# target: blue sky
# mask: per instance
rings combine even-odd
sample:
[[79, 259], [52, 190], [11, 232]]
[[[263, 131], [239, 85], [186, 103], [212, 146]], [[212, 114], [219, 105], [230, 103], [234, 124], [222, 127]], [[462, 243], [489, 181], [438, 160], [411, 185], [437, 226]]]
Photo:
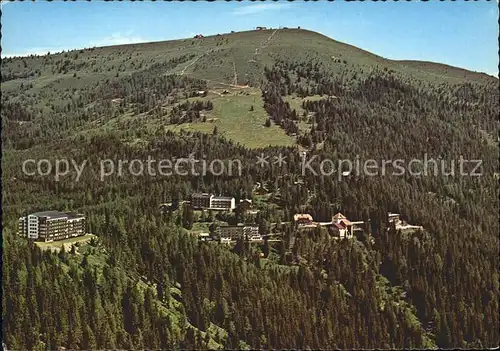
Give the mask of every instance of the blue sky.
[[2, 56], [23, 55], [31, 53], [39, 54], [77, 48], [173, 39], [190, 37], [197, 33], [212, 34], [251, 29], [260, 25], [274, 27], [282, 26], [307, 28], [390, 59], [410, 59], [440, 62], [498, 76], [498, 1], [465, 2], [461, 1], [453, 2], [342, 2], [224, 2], [97, 2], [18, 2], [6, 3], [2, 2]]

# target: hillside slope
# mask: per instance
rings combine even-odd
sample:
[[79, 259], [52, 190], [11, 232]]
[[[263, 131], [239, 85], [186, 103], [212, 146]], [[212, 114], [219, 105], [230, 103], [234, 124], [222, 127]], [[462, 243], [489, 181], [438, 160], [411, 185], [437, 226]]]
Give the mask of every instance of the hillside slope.
[[359, 70], [378, 66], [406, 73], [416, 79], [424, 81], [458, 83], [469, 81], [486, 82], [495, 80], [491, 76], [435, 63], [415, 61], [391, 61], [344, 43], [339, 42], [317, 33], [301, 29], [272, 30], [250, 31], [210, 36], [199, 39], [190, 39], [114, 46], [77, 50], [37, 57], [7, 58], [2, 60], [2, 80], [5, 90], [14, 89], [22, 83], [31, 83], [38, 89], [45, 86], [57, 81], [61, 84], [75, 84], [73, 74], [78, 73], [81, 81], [76, 84], [80, 85], [108, 78], [120, 73], [129, 73], [188, 54], [190, 59], [174, 68], [164, 70], [165, 74], [175, 73], [193, 75], [207, 79], [213, 79], [230, 85], [234, 82], [234, 68], [236, 68], [239, 84], [251, 83], [259, 84], [263, 67], [271, 65], [276, 58], [283, 57], [293, 58], [297, 60], [316, 59], [327, 64], [332, 73], [340, 73], [350, 69]]
[[[413, 61], [391, 61], [344, 43], [339, 42], [317, 33], [300, 29], [282, 29], [239, 32], [201, 38], [93, 48], [41, 56], [3, 59], [1, 68], [2, 76], [2, 100], [23, 105], [26, 110], [17, 118], [12, 118], [12, 129], [20, 130], [24, 134], [40, 134], [40, 123], [51, 123], [49, 115], [68, 106], [78, 100], [88, 109], [94, 106], [104, 86], [128, 81], [129, 87], [138, 76], [163, 77], [176, 76], [180, 79], [200, 82], [195, 84], [209, 91], [208, 100], [217, 100], [227, 88], [232, 95], [249, 96], [221, 115], [215, 112], [210, 118], [225, 133], [233, 129], [234, 124], [246, 124], [252, 138], [256, 137], [257, 142], [245, 141], [242, 135], [227, 135], [233, 140], [253, 147], [274, 145], [287, 146], [294, 144], [295, 140], [284, 135], [279, 129], [271, 128], [276, 138], [269, 136], [262, 128], [267, 118], [259, 109], [254, 115], [252, 124], [246, 123], [247, 108], [263, 105], [258, 88], [265, 83], [264, 69], [272, 67], [281, 60], [298, 62], [310, 62], [321, 65], [321, 74], [327, 77], [340, 80], [345, 87], [356, 88], [359, 81], [379, 71], [389, 72], [397, 78], [423, 90], [437, 89], [444, 94], [449, 94], [462, 88], [463, 84], [477, 84], [492, 87], [498, 84], [498, 79], [485, 75], [439, 64]], [[125, 114], [110, 125], [95, 125], [99, 112], [85, 118], [86, 122], [78, 127], [87, 130], [93, 130], [138, 122], [136, 117]], [[181, 129], [209, 132], [213, 130], [213, 125], [183, 125]], [[106, 99], [117, 102], [123, 97], [123, 93], [114, 92]], [[152, 120], [147, 124], [154, 128], [160, 121]], [[165, 100], [163, 109], [172, 102]], [[193, 95], [193, 91], [189, 91], [186, 98]], [[182, 97], [177, 95], [176, 102]], [[302, 103], [294, 100], [295, 105]], [[60, 120], [59, 125], [66, 123]]]

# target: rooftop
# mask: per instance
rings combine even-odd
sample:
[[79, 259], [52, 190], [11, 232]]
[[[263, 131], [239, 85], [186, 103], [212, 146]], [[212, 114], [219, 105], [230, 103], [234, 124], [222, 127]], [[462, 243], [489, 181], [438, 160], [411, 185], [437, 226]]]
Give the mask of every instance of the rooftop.
[[212, 199], [215, 200], [222, 200], [231, 201], [235, 198], [232, 197], [224, 196], [213, 196]]
[[67, 213], [59, 211], [51, 210], [49, 211], [43, 211], [32, 213], [31, 215], [39, 217], [44, 217], [52, 219], [61, 218], [73, 218], [84, 217], [84, 215], [73, 212]]
[[339, 223], [333, 223], [333, 227], [334, 226], [338, 229], [345, 229], [345, 225], [341, 222]]
[[340, 213], [335, 214], [333, 217], [333, 219], [346, 219], [347, 217], [343, 215], [343, 214], [339, 212]]
[[236, 225], [222, 225], [217, 228], [258, 228], [258, 225], [254, 224], [247, 224], [239, 223]]
[[341, 219], [340, 222], [346, 226], [351, 226], [352, 224], [352, 222], [346, 219]]
[[313, 221], [311, 220], [313, 219], [312, 216], [309, 214], [295, 214], [294, 216], [294, 220], [296, 221], [300, 219], [305, 219]]
[[192, 197], [210, 197], [211, 195], [207, 193], [196, 193], [192, 194]]

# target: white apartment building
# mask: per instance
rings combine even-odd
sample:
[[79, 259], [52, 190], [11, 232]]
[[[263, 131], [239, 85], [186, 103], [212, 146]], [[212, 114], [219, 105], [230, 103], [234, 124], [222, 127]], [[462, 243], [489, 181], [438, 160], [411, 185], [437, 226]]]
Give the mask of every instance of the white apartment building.
[[70, 212], [70, 213], [55, 211], [45, 211], [41, 212], [36, 212], [24, 217], [19, 217], [19, 235], [27, 237], [29, 239], [39, 241], [53, 241], [60, 240], [85, 234], [86, 224], [84, 215]]
[[236, 240], [240, 238], [248, 239], [250, 241], [259, 241], [263, 240], [262, 236], [259, 233], [259, 227], [252, 225], [243, 225], [234, 225], [222, 226], [217, 229], [217, 233], [220, 239], [229, 240]]
[[236, 206], [235, 198], [233, 197], [217, 196], [206, 193], [196, 193], [191, 196], [191, 206], [195, 209], [201, 209], [224, 210], [235, 210]]

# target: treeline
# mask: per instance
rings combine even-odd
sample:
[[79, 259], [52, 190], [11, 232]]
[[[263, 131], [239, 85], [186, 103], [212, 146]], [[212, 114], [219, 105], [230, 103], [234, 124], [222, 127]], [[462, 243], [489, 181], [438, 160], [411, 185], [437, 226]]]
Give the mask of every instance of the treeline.
[[[63, 347], [71, 349], [132, 349], [155, 348], [167, 349], [178, 348], [196, 349], [208, 347], [208, 339], [198, 330], [189, 325], [181, 304], [178, 311], [172, 309], [166, 314], [166, 307], [172, 304], [172, 298], [168, 290], [162, 292], [160, 297], [154, 287], [140, 282], [136, 277], [128, 275], [115, 263], [109, 260], [101, 267], [91, 264], [86, 253], [81, 259], [73, 252], [62, 251], [56, 254], [41, 250], [32, 243], [28, 244], [9, 234], [4, 237], [3, 276], [4, 291], [3, 298], [3, 342], [10, 349], [22, 349], [43, 350]], [[97, 243], [91, 243], [90, 250], [98, 250]]]
[[[58, 204], [58, 208], [79, 208], [90, 215], [90, 223], [93, 232], [99, 233], [105, 246], [126, 268], [165, 284], [181, 283], [186, 312], [193, 324], [203, 330], [210, 321], [231, 332], [233, 343], [244, 339], [252, 346], [293, 347], [299, 338], [292, 332], [283, 332], [292, 315], [300, 316], [304, 322], [296, 328], [306, 333], [303, 343], [312, 347], [331, 346], [330, 340], [317, 336], [318, 325], [307, 319], [313, 305], [304, 305], [312, 292], [324, 285], [312, 284], [309, 291], [299, 294], [296, 287], [284, 285], [282, 292], [272, 290], [272, 304], [260, 299], [257, 292], [265, 286], [264, 279], [270, 279], [270, 286], [283, 285], [281, 274], [256, 269], [254, 283], [244, 283], [251, 277], [247, 271], [240, 276], [228, 272], [226, 286], [239, 286], [243, 290], [223, 295], [229, 305], [234, 305], [231, 315], [238, 313], [238, 322], [231, 317], [224, 317], [214, 314], [207, 303], [214, 300], [208, 291], [217, 292], [211, 285], [218, 272], [232, 271], [240, 259], [235, 256], [232, 264], [217, 261], [228, 254], [214, 247], [200, 246], [194, 240], [185, 249], [165, 240], [172, 235], [166, 230], [179, 222], [174, 218], [163, 218], [156, 206], [173, 198], [188, 199], [192, 192], [198, 190], [232, 195], [238, 198], [250, 197], [254, 182], [265, 180], [268, 187], [288, 202], [283, 215], [270, 210], [262, 212], [261, 223], [289, 220], [305, 201], [304, 188], [315, 194], [307, 210], [319, 220], [326, 220], [338, 209], [353, 219], [370, 220], [378, 226], [374, 233], [382, 233], [387, 224], [386, 211], [402, 212], [415, 223], [422, 224], [430, 235], [419, 239], [426, 249], [418, 251], [410, 245], [415, 241], [398, 241], [391, 238], [401, 234], [390, 233], [391, 244], [378, 244], [371, 249], [380, 251], [383, 264], [380, 271], [396, 286], [402, 286], [407, 295], [406, 300], [416, 307], [416, 313], [425, 328], [435, 335], [438, 346], [475, 345], [491, 345], [498, 337], [489, 326], [495, 326], [497, 306], [495, 297], [498, 292], [495, 285], [488, 285], [495, 266], [495, 215], [484, 212], [457, 212], [453, 206], [446, 207], [441, 200], [427, 195], [429, 183], [410, 179], [355, 179], [339, 182], [330, 177], [304, 179], [304, 185], [294, 184], [300, 177], [300, 158], [286, 149], [275, 149], [290, 156], [288, 166], [291, 174], [274, 166], [266, 171], [250, 166], [245, 169], [242, 178], [220, 177], [112, 177], [103, 183], [96, 182], [95, 174], [85, 172], [76, 186], [70, 178], [56, 184], [49, 178], [22, 179], [23, 186], [18, 193], [9, 193], [6, 202], [32, 204], [33, 210]], [[184, 135], [166, 134], [140, 151], [121, 142], [119, 138], [101, 137], [86, 145], [84, 154], [91, 154], [90, 162], [110, 157], [127, 158], [186, 156], [185, 150], [194, 150], [208, 159], [241, 157], [243, 164], [249, 164], [257, 153], [236, 147], [229, 142], [204, 135]], [[388, 346], [416, 345], [423, 348], [424, 332], [418, 331], [414, 340], [404, 335], [405, 345], [393, 334], [386, 340]], [[267, 344], [246, 332], [254, 329], [262, 319], [260, 306], [271, 312], [263, 333]], [[363, 347], [379, 347], [382, 343], [351, 343], [351, 337], [335, 334], [336, 345]], [[455, 329], [453, 323], [460, 321], [463, 310], [461, 306], [466, 306], [470, 311], [467, 327]], [[187, 262], [203, 252], [206, 262], [203, 273], [197, 269], [204, 266], [197, 261], [191, 265]], [[352, 327], [347, 327], [356, 340], [365, 340], [365, 332]], [[478, 298], [477, 289], [461, 290], [463, 286], [477, 286], [487, 299]], [[206, 283], [206, 295], [198, 290], [201, 276]], [[273, 307], [281, 293], [284, 311]], [[308, 268], [316, 275], [322, 271], [314, 264], [308, 264]], [[479, 324], [477, 310], [486, 317], [485, 323]], [[48, 194], [35, 199], [29, 194]], [[351, 299], [356, 306], [365, 300]], [[279, 261], [286, 262], [283, 249]], [[13, 174], [9, 166], [4, 175]], [[344, 267], [352, 267], [355, 263], [347, 262]], [[481, 206], [474, 206], [474, 211], [481, 211]], [[386, 318], [371, 313], [372, 318]], [[326, 268], [327, 275], [336, 274]], [[294, 308], [293, 299], [300, 301]], [[248, 310], [243, 308], [244, 304], [249, 304]], [[195, 280], [197, 288], [190, 285]]]
[[28, 71], [24, 72], [20, 72], [18, 73], [12, 72], [2, 72], [0, 78], [1, 82], [6, 82], [12, 80], [21, 79], [25, 79], [38, 76], [41, 73], [38, 71]]
[[[226, 348], [240, 348], [242, 339], [253, 348], [332, 347], [344, 348], [355, 347], [394, 347], [401, 346], [422, 348], [432, 346], [420, 325], [411, 319], [411, 309], [398, 306], [378, 289], [376, 261], [354, 242], [335, 243], [322, 233], [319, 245], [326, 244], [325, 257], [342, 257], [342, 260], [330, 260], [331, 267], [325, 264], [326, 275], [322, 273], [313, 257], [299, 249], [299, 253], [311, 263], [295, 268], [272, 267], [263, 268], [259, 256], [248, 247], [235, 248], [241, 257], [227, 252], [227, 248], [199, 243], [196, 239], [172, 229], [171, 218], [142, 213], [143, 204], [135, 208], [116, 205], [113, 214], [105, 215], [101, 238], [110, 255], [101, 271], [84, 258], [78, 263], [73, 253], [43, 254], [31, 244], [7, 242], [9, 253], [4, 262], [9, 276], [4, 283], [13, 287], [3, 296], [6, 307], [4, 339], [9, 348], [53, 348], [60, 346], [71, 348], [206, 348], [208, 340], [198, 334], [207, 332], [212, 323], [226, 330], [228, 335], [215, 337]], [[162, 313], [161, 305], [168, 305], [173, 298], [182, 301], [187, 318], [200, 332], [193, 331], [183, 322]], [[143, 287], [122, 272], [136, 272], [155, 284], [154, 288]], [[181, 286], [182, 297], [173, 297], [169, 292], [175, 286]], [[301, 248], [310, 240], [304, 237]], [[392, 332], [398, 323], [399, 333]]]
[[[415, 223], [422, 224], [432, 235], [428, 237], [398, 242], [399, 235], [394, 231], [382, 236], [383, 272], [394, 284], [404, 286], [409, 300], [417, 309], [419, 319], [435, 333], [438, 346], [465, 345], [475, 346], [495, 343], [499, 336], [486, 331], [499, 325], [495, 313], [498, 290], [491, 282], [491, 272], [498, 276], [495, 269], [498, 225], [496, 215], [490, 209], [499, 207], [496, 198], [498, 184], [494, 174], [498, 168], [495, 145], [492, 141], [498, 130], [498, 90], [492, 85], [432, 86], [425, 89], [386, 71], [374, 72], [349, 89], [339, 89], [341, 82], [317, 74], [318, 68], [311, 63], [291, 72], [288, 65], [279, 64], [267, 73], [267, 91], [279, 91], [283, 94], [300, 93], [298, 87], [306, 80], [310, 86], [307, 90], [308, 94], [326, 94], [330, 97], [314, 101], [305, 99], [302, 105], [310, 130], [299, 135], [299, 141], [313, 151], [321, 144], [320, 159], [329, 158], [353, 160], [357, 158], [383, 160], [433, 158], [440, 168], [437, 176], [419, 177], [412, 176], [368, 178], [362, 174], [345, 179], [346, 186], [334, 184], [327, 178], [319, 178], [322, 188], [316, 187], [315, 203], [328, 203], [337, 198], [347, 211], [362, 218], [376, 220], [370, 213], [370, 207], [407, 214]], [[469, 160], [482, 160], [482, 176], [478, 178], [459, 174], [458, 161], [461, 155], [467, 155]], [[282, 106], [282, 99], [272, 98], [274, 108]], [[454, 167], [454, 176], [444, 176], [442, 162], [447, 173]], [[378, 215], [378, 223], [384, 223], [384, 215]], [[484, 316], [481, 322], [471, 315]], [[482, 286], [479, 290], [462, 287]], [[311, 164], [319, 170], [319, 161]], [[384, 198], [376, 195], [377, 187]], [[282, 117], [291, 118], [289, 112]], [[467, 165], [464, 171], [471, 172]], [[297, 78], [292, 80], [292, 72]]]
[[174, 106], [170, 112], [170, 123], [175, 124], [187, 123], [191, 123], [197, 121], [206, 121], [206, 116], [200, 112], [205, 111], [211, 111], [213, 108], [213, 103], [210, 101], [196, 101], [190, 102], [188, 101]]
[[[164, 104], [172, 104], [180, 99], [189, 97], [199, 90], [206, 89], [206, 82], [184, 76], [157, 74], [158, 66], [128, 75], [112, 78], [79, 90], [78, 94], [70, 93], [61, 94], [56, 102], [44, 107], [37, 101], [32, 98], [25, 100], [23, 105], [14, 98], [2, 97], [1, 113], [3, 117], [2, 122], [6, 132], [2, 134], [2, 140], [5, 147], [23, 150], [38, 144], [65, 137], [69, 131], [78, 129], [90, 122], [104, 123], [127, 112], [136, 115], [145, 113], [156, 118], [161, 118], [166, 114], [161, 107]], [[36, 119], [38, 123], [20, 124], [17, 121], [26, 121]], [[48, 96], [41, 94], [36, 99], [47, 100]], [[51, 129], [41, 126], [51, 124]]]

